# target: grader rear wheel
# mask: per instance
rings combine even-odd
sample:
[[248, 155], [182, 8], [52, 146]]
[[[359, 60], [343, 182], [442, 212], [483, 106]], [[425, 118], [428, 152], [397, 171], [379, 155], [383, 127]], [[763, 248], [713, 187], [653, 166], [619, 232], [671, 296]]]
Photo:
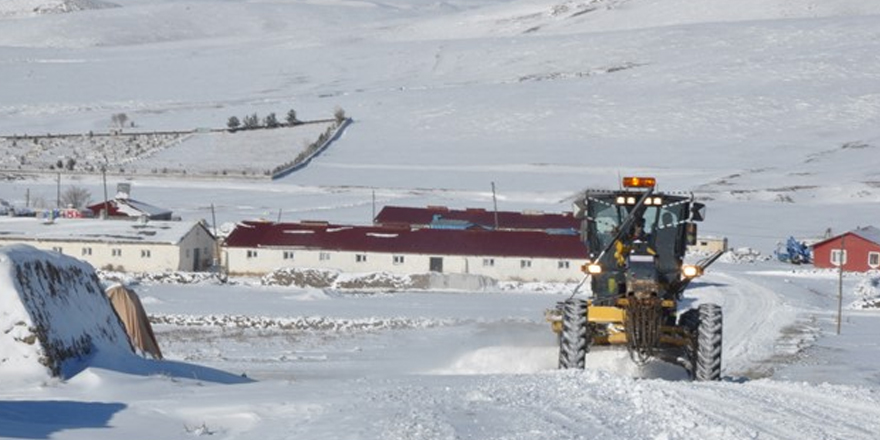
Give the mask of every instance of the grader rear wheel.
[[562, 330], [559, 336], [559, 369], [583, 369], [585, 365], [585, 356], [588, 351], [591, 337], [587, 316], [588, 306], [586, 300], [576, 299], [569, 299], [562, 304], [563, 317], [562, 322]]

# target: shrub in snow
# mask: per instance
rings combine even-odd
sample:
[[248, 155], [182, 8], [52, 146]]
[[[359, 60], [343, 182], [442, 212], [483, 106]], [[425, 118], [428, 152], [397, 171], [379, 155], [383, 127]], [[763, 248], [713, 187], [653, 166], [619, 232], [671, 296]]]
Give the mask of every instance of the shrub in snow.
[[292, 286], [301, 287], [309, 287], [322, 288], [331, 287], [339, 275], [338, 271], [325, 270], [321, 269], [297, 268], [282, 268], [264, 276], [261, 280], [261, 284], [266, 285]]
[[856, 287], [855, 292], [859, 299], [854, 302], [850, 307], [861, 309], [880, 308], [880, 276], [869, 276], [862, 280]]
[[412, 288], [413, 284], [412, 280], [409, 276], [392, 274], [387, 272], [377, 272], [373, 273], [369, 273], [345, 276], [337, 280], [334, 287], [341, 289], [370, 289], [399, 290]]

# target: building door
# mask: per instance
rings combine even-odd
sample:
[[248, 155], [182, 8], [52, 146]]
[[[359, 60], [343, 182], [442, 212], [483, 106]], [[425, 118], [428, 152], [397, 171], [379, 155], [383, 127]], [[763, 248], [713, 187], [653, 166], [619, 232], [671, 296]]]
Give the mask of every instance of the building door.
[[442, 273], [443, 271], [443, 261], [442, 257], [430, 257], [430, 263], [429, 261], [430, 271], [433, 272], [438, 272]]
[[194, 271], [198, 271], [202, 268], [199, 267], [200, 255], [200, 249], [195, 247], [194, 251], [193, 270]]

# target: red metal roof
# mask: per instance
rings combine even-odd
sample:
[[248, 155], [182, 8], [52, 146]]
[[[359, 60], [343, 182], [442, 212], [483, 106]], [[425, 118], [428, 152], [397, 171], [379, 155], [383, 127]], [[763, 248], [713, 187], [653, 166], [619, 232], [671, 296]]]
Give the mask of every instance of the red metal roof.
[[101, 202], [91, 205], [86, 208], [92, 211], [95, 216], [99, 216], [101, 212], [106, 207], [108, 211], [107, 215], [113, 217], [121, 216], [124, 217], [136, 217], [140, 215], [146, 215], [151, 218], [156, 219], [170, 219], [172, 214], [170, 210], [153, 206], [149, 204], [128, 198], [117, 198], [106, 202]]
[[292, 223], [253, 222], [247, 221], [239, 224], [227, 238], [226, 245], [230, 247], [256, 248], [261, 247], [279, 247], [321, 249], [341, 251], [483, 256], [577, 259], [587, 258], [587, 250], [576, 235], [549, 234], [542, 231], [526, 231], [454, 230], [384, 226], [350, 226]]
[[[468, 221], [489, 228], [495, 228], [495, 212], [482, 209], [453, 210], [445, 207], [429, 206], [425, 208], [385, 206], [376, 217], [376, 223], [389, 225], [393, 224], [426, 225], [430, 224], [436, 215], [445, 220], [459, 220]], [[558, 214], [539, 213], [535, 214], [506, 211], [498, 211], [498, 229], [529, 229], [536, 230], [559, 229], [578, 229], [580, 225], [578, 220], [570, 213]]]
[[861, 227], [815, 243], [810, 246], [815, 247], [819, 247], [824, 245], [825, 243], [837, 240], [841, 237], [848, 234], [854, 234], [874, 244], [880, 245], [880, 229], [873, 226], [869, 226], [865, 227]]

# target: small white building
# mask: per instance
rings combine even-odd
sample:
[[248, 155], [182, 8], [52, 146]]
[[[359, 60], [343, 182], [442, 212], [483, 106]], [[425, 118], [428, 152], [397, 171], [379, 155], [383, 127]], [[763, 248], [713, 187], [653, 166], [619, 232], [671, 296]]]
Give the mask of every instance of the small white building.
[[583, 276], [579, 268], [587, 260], [587, 251], [577, 235], [530, 231], [457, 230], [379, 226], [342, 226], [323, 223], [293, 223], [243, 222], [227, 237], [224, 247], [226, 267], [231, 275], [263, 275], [280, 268], [304, 268], [333, 269], [351, 273], [378, 272], [382, 271], [404, 275], [432, 272], [482, 275], [501, 280], [556, 282], [579, 281]]
[[30, 217], [26, 218], [0, 218], [0, 245], [23, 243], [44, 250], [59, 252], [86, 261], [96, 268], [135, 272], [180, 271], [200, 271], [208, 269], [214, 260], [216, 240], [202, 221], [139, 221], [59, 218], [52, 221]]
[[718, 237], [706, 236], [704, 237], [698, 237], [695, 244], [688, 246], [688, 251], [700, 253], [713, 253], [719, 251], [724, 252], [728, 250], [728, 241], [726, 237]]

